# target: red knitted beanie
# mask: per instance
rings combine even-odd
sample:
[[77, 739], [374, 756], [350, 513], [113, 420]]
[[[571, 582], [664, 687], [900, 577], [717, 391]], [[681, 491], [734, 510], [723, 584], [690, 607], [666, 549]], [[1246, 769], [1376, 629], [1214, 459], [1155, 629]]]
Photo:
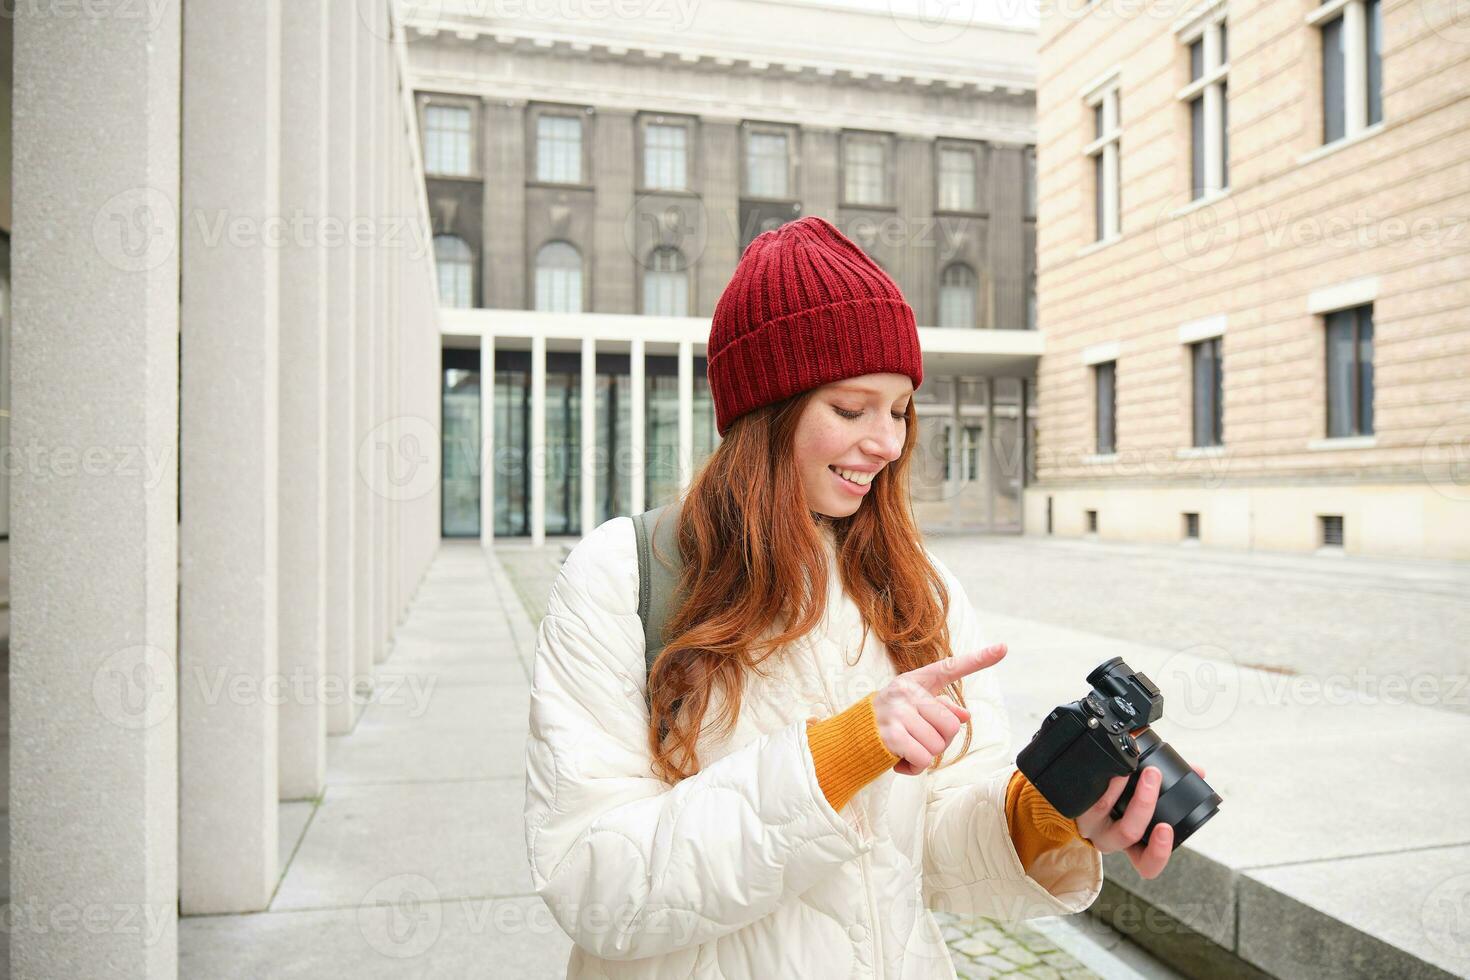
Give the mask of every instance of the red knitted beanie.
[[707, 376], [715, 409], [717, 431], [723, 438], [732, 421], [744, 413], [832, 381], [872, 373], [901, 373], [910, 377], [916, 390], [922, 382], [922, 362], [914, 313], [894, 281], [853, 242], [828, 221], [818, 216], [806, 216], [760, 234], [745, 248], [732, 277], [717, 302], [707, 346]]

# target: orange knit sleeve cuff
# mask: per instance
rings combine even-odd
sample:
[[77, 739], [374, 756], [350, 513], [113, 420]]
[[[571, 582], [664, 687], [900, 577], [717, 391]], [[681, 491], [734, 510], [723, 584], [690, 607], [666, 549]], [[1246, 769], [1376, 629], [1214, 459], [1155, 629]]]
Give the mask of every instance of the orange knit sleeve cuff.
[[837, 714], [821, 720], [807, 719], [807, 734], [817, 778], [824, 795], [834, 810], [840, 811], [857, 791], [894, 766], [901, 758], [886, 747], [877, 728], [872, 701], [875, 694], [871, 694]]
[[1046, 852], [1077, 840], [1084, 840], [1074, 819], [1063, 817], [1018, 769], [1012, 775], [1007, 787], [1005, 805], [1009, 833], [1023, 868], [1029, 870], [1036, 858]]

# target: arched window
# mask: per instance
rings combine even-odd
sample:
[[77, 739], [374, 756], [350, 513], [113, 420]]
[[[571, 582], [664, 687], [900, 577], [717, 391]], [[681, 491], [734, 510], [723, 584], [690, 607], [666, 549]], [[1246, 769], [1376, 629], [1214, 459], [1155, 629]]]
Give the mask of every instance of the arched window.
[[652, 251], [644, 274], [643, 315], [676, 316], [688, 316], [688, 271], [683, 257], [679, 249], [669, 246], [661, 246]]
[[975, 273], [967, 264], [956, 262], [944, 268], [941, 277], [939, 311], [939, 326], [943, 328], [967, 329], [976, 327], [976, 307], [977, 281]]
[[439, 302], [442, 307], [469, 307], [473, 305], [473, 258], [471, 249], [463, 239], [451, 234], [441, 234], [435, 236], [433, 241], [438, 279]]
[[544, 245], [538, 250], [535, 266], [535, 309], [539, 311], [581, 313], [583, 308], [582, 260], [577, 248], [564, 241], [555, 241]]

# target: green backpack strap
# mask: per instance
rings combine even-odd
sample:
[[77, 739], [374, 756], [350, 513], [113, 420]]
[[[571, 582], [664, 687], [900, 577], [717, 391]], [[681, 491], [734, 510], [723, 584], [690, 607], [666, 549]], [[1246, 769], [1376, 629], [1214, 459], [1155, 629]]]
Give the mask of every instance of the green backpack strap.
[[677, 541], [677, 531], [680, 508], [679, 502], [672, 502], [632, 516], [637, 544], [639, 575], [638, 610], [645, 634], [645, 671], [649, 673], [664, 645], [663, 628], [674, 610], [682, 563]]

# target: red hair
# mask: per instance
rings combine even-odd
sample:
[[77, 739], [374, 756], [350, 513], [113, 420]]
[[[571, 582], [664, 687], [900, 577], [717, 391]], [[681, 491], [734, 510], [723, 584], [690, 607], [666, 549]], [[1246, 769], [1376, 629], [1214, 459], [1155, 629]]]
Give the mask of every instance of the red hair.
[[[666, 643], [649, 674], [650, 708], [649, 744], [655, 774], [671, 784], [700, 770], [696, 747], [716, 685], [724, 696], [718, 731], [728, 735], [738, 719], [745, 674], [818, 625], [825, 609], [828, 560], [792, 451], [797, 424], [816, 388], [740, 415], [695, 477], [680, 509], [676, 538], [684, 562], [679, 591], [686, 596], [664, 626]], [[908, 477], [918, 426], [912, 398], [906, 413], [906, 434], [901, 456], [880, 470], [855, 514], [833, 520], [841, 582], [862, 612], [864, 643], [870, 630], [884, 646], [897, 674], [951, 655], [948, 619], [950, 597], [942, 578], [925, 553], [910, 504]], [[945, 689], [958, 704], [965, 704], [957, 681]], [[966, 721], [963, 752], [969, 748], [973, 727]], [[778, 623], [789, 624], [761, 642], [757, 640]]]

